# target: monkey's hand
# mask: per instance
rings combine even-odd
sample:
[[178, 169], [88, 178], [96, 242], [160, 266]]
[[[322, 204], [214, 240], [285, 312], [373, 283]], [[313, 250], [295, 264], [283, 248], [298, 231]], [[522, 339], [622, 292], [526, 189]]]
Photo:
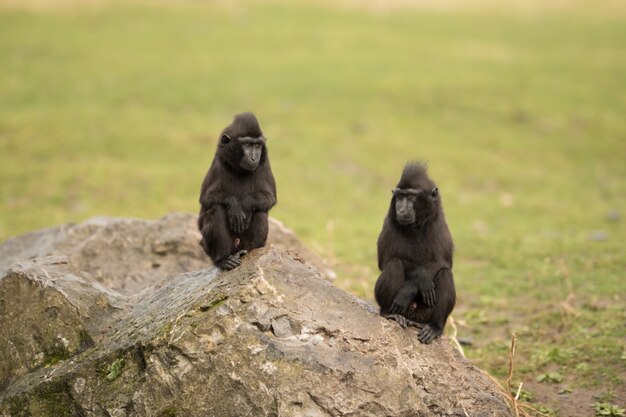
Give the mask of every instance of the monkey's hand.
[[227, 215], [230, 229], [236, 233], [241, 234], [245, 230], [246, 226], [246, 216], [244, 212], [241, 207], [233, 207], [228, 210]]
[[411, 294], [405, 291], [400, 291], [396, 296], [393, 301], [389, 311], [392, 314], [401, 315], [405, 316], [407, 314], [409, 307], [413, 300]]
[[436, 298], [435, 287], [433, 279], [425, 279], [423, 278], [418, 281], [418, 285], [419, 291], [424, 302], [428, 307], [433, 307], [436, 302]]

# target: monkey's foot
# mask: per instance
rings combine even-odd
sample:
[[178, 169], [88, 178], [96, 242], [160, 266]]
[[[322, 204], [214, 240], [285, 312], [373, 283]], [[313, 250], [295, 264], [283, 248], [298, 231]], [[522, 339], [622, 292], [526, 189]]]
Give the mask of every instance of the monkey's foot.
[[416, 326], [420, 323], [418, 323], [408, 319], [405, 317], [401, 315], [397, 314], [389, 314], [382, 316], [387, 319], [395, 321], [403, 328], [405, 329], [410, 326], [418, 327]]
[[428, 344], [433, 340], [438, 337], [443, 333], [443, 330], [441, 329], [434, 328], [427, 324], [418, 323], [418, 328], [420, 329], [418, 335], [418, 339], [421, 343]]
[[247, 254], [247, 250], [241, 250], [234, 254], [223, 258], [215, 263], [215, 264], [219, 269], [228, 271], [233, 269], [241, 265], [241, 260], [240, 258]]

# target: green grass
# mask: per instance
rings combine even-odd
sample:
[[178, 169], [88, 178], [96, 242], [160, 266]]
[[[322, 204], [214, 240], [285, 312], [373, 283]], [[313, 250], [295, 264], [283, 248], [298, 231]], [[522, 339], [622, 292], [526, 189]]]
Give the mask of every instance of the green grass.
[[[472, 328], [459, 327], [462, 336], [472, 336], [475, 344], [466, 352], [478, 364], [498, 376], [505, 376], [510, 332], [518, 332], [517, 378], [527, 380], [555, 371], [573, 388], [610, 390], [624, 404], [626, 265], [626, 15], [578, 10], [534, 15], [477, 11], [456, 12], [400, 11], [381, 14], [313, 6], [261, 5], [226, 9], [212, 6], [115, 6], [92, 9], [62, 9], [40, 12], [0, 9], [0, 239], [59, 223], [77, 221], [96, 215], [159, 217], [170, 211], [196, 211], [200, 182], [212, 158], [218, 133], [238, 111], [255, 110], [269, 139], [271, 159], [279, 190], [279, 203], [271, 214], [292, 227], [309, 246], [334, 260], [339, 286], [370, 299], [377, 274], [375, 244], [391, 193], [406, 159], [428, 160], [443, 197], [446, 214], [456, 243], [455, 274], [460, 299], [454, 316]], [[571, 292], [576, 315], [565, 315], [561, 304]], [[598, 230], [607, 237], [599, 241], [589, 239]], [[607, 220], [612, 210], [622, 217], [616, 221]]]

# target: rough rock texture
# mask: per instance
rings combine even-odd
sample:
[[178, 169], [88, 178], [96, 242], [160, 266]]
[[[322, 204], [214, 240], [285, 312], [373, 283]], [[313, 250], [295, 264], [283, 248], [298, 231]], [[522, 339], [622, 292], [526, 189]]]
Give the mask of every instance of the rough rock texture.
[[53, 365], [93, 346], [95, 342], [100, 341], [113, 322], [129, 306], [126, 298], [102, 286], [96, 282], [88, 282], [89, 278], [70, 264], [66, 257], [53, 256], [23, 262], [16, 265], [0, 280], [0, 314], [2, 333], [0, 333], [0, 357], [11, 360], [0, 360], [0, 387], [5, 386], [12, 377], [20, 376], [37, 367]]
[[[0, 416], [179, 416], [407, 416], [508, 416], [512, 415], [492, 382], [454, 349], [447, 339], [439, 339], [429, 345], [420, 345], [415, 333], [379, 317], [371, 307], [330, 284], [317, 271], [290, 254], [271, 246], [251, 252], [238, 269], [223, 273], [212, 267], [180, 272], [195, 261], [186, 251], [164, 254], [171, 276], [152, 266], [149, 258], [143, 271], [136, 265], [123, 265], [128, 256], [115, 245], [103, 244], [112, 236], [101, 231], [89, 239], [77, 239], [77, 246], [63, 245], [68, 257], [52, 256], [18, 263], [0, 277]], [[19, 245], [37, 256], [52, 250], [28, 246], [37, 241], [32, 233], [0, 247], [0, 266], [11, 262]], [[160, 232], [169, 248], [185, 248], [186, 233], [163, 227]], [[103, 287], [99, 282], [118, 282], [117, 287], [129, 291], [130, 286], [121, 285], [123, 266], [138, 290], [124, 295]], [[129, 236], [124, 236], [123, 227], [114, 234], [119, 241], [141, 238], [141, 225], [126, 226]], [[89, 253], [97, 263], [91, 268], [88, 256], [79, 257], [83, 273], [73, 259], [88, 244], [99, 250]], [[143, 248], [152, 246], [153, 224], [144, 221]], [[66, 233], [69, 228], [61, 226], [55, 233]]]
[[[146, 286], [172, 274], [201, 269], [211, 265], [211, 261], [198, 244], [201, 238], [197, 228], [197, 216], [189, 213], [172, 213], [156, 221], [125, 218], [98, 217], [79, 224], [68, 224], [33, 232], [7, 241], [0, 245], [0, 277], [15, 263], [24, 260], [56, 255], [67, 256], [75, 267], [90, 274], [99, 282], [108, 288], [127, 295], [135, 294]], [[274, 219], [270, 219], [268, 242], [279, 248], [293, 253], [321, 271], [331, 280], [335, 274], [322, 259], [300, 243], [293, 232]]]

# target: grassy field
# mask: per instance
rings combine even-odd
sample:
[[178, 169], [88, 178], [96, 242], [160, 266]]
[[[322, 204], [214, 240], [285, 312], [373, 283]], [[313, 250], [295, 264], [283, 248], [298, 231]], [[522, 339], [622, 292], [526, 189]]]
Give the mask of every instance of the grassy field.
[[472, 339], [466, 355], [501, 380], [506, 377], [511, 333], [518, 334], [514, 383], [524, 382], [523, 398], [546, 415], [586, 416], [612, 405], [615, 416], [626, 403], [626, 276], [626, 13], [580, 8], [537, 13], [478, 10], [392, 10], [382, 13], [347, 7], [278, 4], [226, 7], [217, 5], [133, 6], [117, 4], [92, 8], [65, 7], [42, 10], [0, 9], [0, 240], [37, 228], [104, 215], [156, 218], [170, 211], [196, 211], [200, 183], [213, 155], [218, 133], [238, 111], [255, 110], [269, 139], [270, 154], [279, 189], [279, 203], [271, 213], [296, 231], [307, 244], [331, 261], [338, 273], [336, 285], [370, 300], [377, 275], [375, 241], [404, 161], [415, 158], [429, 161], [432, 175], [439, 185], [456, 246], [455, 270], [459, 299], [455, 315], [460, 337]]

